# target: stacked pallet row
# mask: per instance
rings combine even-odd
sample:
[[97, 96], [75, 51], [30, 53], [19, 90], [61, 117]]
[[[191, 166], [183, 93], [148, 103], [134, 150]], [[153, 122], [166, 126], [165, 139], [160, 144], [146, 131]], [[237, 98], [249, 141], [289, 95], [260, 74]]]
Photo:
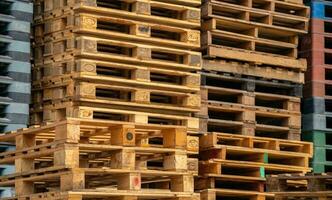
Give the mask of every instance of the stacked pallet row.
[[200, 17], [199, 0], [178, 0], [170, 2], [161, 0], [148, 1], [132, 0], [121, 0], [113, 1], [99, 0], [87, 1], [83, 0], [77, 1], [56, 0], [52, 1], [35, 0], [35, 30], [33, 81], [33, 106], [31, 110], [31, 124], [39, 124], [43, 122], [59, 121], [67, 117], [137, 122], [151, 124], [181, 125], [187, 126], [192, 133], [198, 133], [199, 120], [192, 115], [200, 110], [200, 75], [196, 72], [201, 69], [201, 53], [196, 51], [200, 46]]
[[311, 7], [312, 15], [310, 31], [309, 35], [302, 39], [301, 56], [308, 59], [308, 70], [306, 76], [307, 81], [304, 90], [303, 115], [303, 139], [314, 142], [315, 148], [315, 155], [312, 164], [314, 171], [318, 173], [332, 171], [332, 145], [331, 141], [332, 135], [332, 86], [331, 82], [332, 78], [332, 1], [313, 1], [308, 3]]
[[0, 135], [0, 141], [16, 144], [16, 150], [0, 153], [0, 163], [15, 163], [16, 172], [5, 176], [0, 176], [0, 186], [15, 187], [16, 196], [0, 199], [5, 200], [59, 200], [112, 199], [135, 200], [140, 199], [144, 200], [153, 199], [178, 200], [199, 200], [199, 194], [194, 193], [194, 176], [197, 172], [198, 160], [189, 158], [187, 156], [198, 153], [198, 136], [188, 136], [187, 130], [184, 126], [157, 125], [78, 119], [68, 119], [64, 121], [52, 123], [48, 125], [32, 127]]
[[331, 183], [332, 177], [332, 173], [324, 173], [318, 174], [320, 173], [312, 174], [310, 173], [305, 175], [298, 174], [294, 174], [274, 175], [268, 177], [267, 190], [276, 194], [275, 200], [280, 200], [303, 199], [313, 199], [326, 200], [331, 199], [332, 195], [332, 189], [331, 191], [332, 181]]
[[265, 193], [265, 174], [293, 173], [305, 173], [311, 170], [309, 166], [309, 159], [312, 155], [311, 144], [306, 142], [301, 142], [301, 115], [300, 106], [306, 66], [306, 59], [297, 59], [299, 39], [300, 35], [307, 33], [310, 13], [309, 8], [300, 1], [264, 0], [205, 0], [201, 7], [202, 17], [201, 47], [204, 60], [203, 61], [201, 93], [202, 104], [200, 114], [200, 132], [207, 135], [200, 138], [200, 176], [197, 180], [196, 190], [201, 191], [202, 198], [211, 199], [240, 199], [261, 200], [273, 198], [273, 194]]
[[[0, 3], [0, 64], [1, 68], [0, 73], [0, 86], [2, 91], [0, 95], [0, 130], [1, 132], [13, 130], [26, 127], [29, 119], [30, 88], [30, 73], [31, 69], [30, 58], [30, 29], [32, 18], [33, 5], [29, 1], [23, 0], [2, 0]], [[14, 171], [13, 166], [7, 165], [0, 165], [0, 175], [11, 173]], [[0, 143], [0, 153], [14, 148], [15, 147], [9, 144]], [[11, 195], [11, 189], [0, 187], [0, 197]]]

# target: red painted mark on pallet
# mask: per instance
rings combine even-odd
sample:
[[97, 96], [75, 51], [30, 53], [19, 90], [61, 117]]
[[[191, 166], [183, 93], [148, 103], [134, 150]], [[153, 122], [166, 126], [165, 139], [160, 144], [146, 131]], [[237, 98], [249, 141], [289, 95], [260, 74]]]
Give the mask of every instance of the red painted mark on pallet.
[[133, 179], [133, 183], [135, 187], [140, 186], [140, 182], [141, 184], [140, 179], [139, 177], [134, 177]]

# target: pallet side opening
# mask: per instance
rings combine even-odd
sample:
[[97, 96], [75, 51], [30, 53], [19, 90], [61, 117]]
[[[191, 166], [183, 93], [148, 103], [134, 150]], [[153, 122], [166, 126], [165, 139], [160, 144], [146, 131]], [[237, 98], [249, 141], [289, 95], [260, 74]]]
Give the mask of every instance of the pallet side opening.
[[324, 40], [324, 47], [327, 49], [332, 49], [332, 38], [330, 37], [325, 37]]
[[332, 33], [332, 22], [329, 22], [325, 21], [324, 24], [324, 32], [327, 33]]
[[332, 6], [328, 5], [325, 5], [324, 7], [325, 13], [325, 17], [332, 18]]

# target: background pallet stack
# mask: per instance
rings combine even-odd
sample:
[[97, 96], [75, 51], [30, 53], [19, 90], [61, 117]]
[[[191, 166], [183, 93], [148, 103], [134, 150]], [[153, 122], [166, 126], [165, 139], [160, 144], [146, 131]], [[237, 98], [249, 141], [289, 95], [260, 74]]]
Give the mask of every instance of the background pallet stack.
[[[0, 102], [0, 132], [15, 130], [19, 128], [23, 128], [27, 126], [29, 118], [29, 113], [30, 93], [31, 89], [30, 84], [30, 73], [31, 69], [30, 58], [30, 29], [32, 18], [33, 6], [31, 2], [26, 0], [2, 0], [0, 3], [0, 67], [0, 85], [1, 89]], [[10, 165], [0, 165], [0, 175], [5, 175], [14, 171], [14, 167]], [[15, 146], [5, 143], [0, 143], [0, 152], [13, 149]], [[0, 187], [0, 197], [11, 195], [11, 189]]]
[[84, 1], [47, 0], [35, 2], [35, 36], [33, 80], [33, 103], [31, 124], [39, 124], [43, 122], [58, 121], [68, 117], [110, 120], [125, 121], [154, 124], [182, 125], [187, 126], [193, 134], [198, 132], [198, 119], [192, 115], [200, 110], [200, 75], [196, 72], [201, 69], [201, 53], [196, 51], [200, 46], [200, 17], [199, 0], [189, 1], [184, 0], [168, 1], [159, 0], [149, 1], [127, 0], [109, 1], [104, 0]]
[[198, 137], [189, 136], [184, 126], [166, 126], [90, 120], [68, 119], [68, 120], [11, 132], [0, 136], [0, 141], [16, 144], [16, 150], [0, 153], [0, 163], [15, 163], [16, 173], [0, 177], [0, 186], [15, 186], [16, 196], [2, 199], [7, 200], [73, 200], [98, 199], [103, 200], [108, 199], [135, 200], [139, 199], [146, 200], [150, 199], [185, 200], [199, 200], [199, 194], [194, 193], [194, 176], [197, 172], [197, 168], [187, 167], [197, 165], [197, 159], [189, 159], [189, 155], [198, 153]]
[[262, 0], [205, 0], [201, 8], [202, 16], [202, 47], [203, 61], [201, 94], [202, 102], [200, 116], [200, 132], [208, 134], [200, 139], [200, 176], [195, 183], [203, 199], [250, 199], [261, 200], [273, 198], [270, 193], [265, 193], [265, 174], [294, 173], [304, 173], [310, 171], [309, 164], [309, 159], [312, 155], [312, 147], [310, 143], [301, 142], [301, 115], [300, 106], [306, 66], [306, 59], [297, 59], [299, 36], [306, 34], [308, 30], [310, 9], [302, 1]]
[[303, 139], [314, 142], [315, 148], [315, 155], [312, 161], [313, 170], [318, 173], [332, 171], [332, 113], [332, 87], [331, 83], [332, 77], [332, 1], [312, 1], [307, 4], [311, 6], [312, 14], [310, 33], [303, 39], [300, 56], [308, 59], [308, 68], [306, 85], [304, 89], [303, 114]]

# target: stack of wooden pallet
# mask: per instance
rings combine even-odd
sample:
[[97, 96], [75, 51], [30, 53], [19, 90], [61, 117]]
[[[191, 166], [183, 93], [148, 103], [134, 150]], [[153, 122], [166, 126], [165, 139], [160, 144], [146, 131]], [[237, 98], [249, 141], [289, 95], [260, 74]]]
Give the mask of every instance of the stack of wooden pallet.
[[16, 150], [8, 151], [0, 154], [0, 163], [15, 163], [16, 173], [0, 177], [0, 186], [15, 186], [17, 196], [10, 198], [3, 198], [9, 200], [38, 200], [54, 200], [111, 199], [172, 199], [199, 200], [199, 194], [194, 193], [194, 176], [197, 172], [198, 161], [187, 156], [198, 153], [198, 137], [188, 136], [186, 128], [179, 126], [165, 126], [116, 122], [76, 119], [67, 119], [67, 120], [42, 126], [37, 126], [8, 133], [0, 136], [0, 141], [16, 144]]
[[308, 199], [312, 199], [327, 200], [332, 198], [332, 192], [331, 188], [332, 184], [332, 173], [324, 173], [318, 174], [310, 174], [302, 175], [296, 174], [274, 175], [268, 177], [268, 182], [267, 187], [269, 192], [275, 194], [275, 200]]
[[306, 74], [306, 83], [304, 87], [303, 110], [303, 130], [302, 132], [305, 140], [313, 142], [315, 150], [314, 158], [312, 161], [312, 165], [314, 172], [318, 173], [327, 172], [332, 172], [332, 159], [331, 155], [332, 151], [332, 145], [331, 141], [332, 131], [332, 70], [332, 55], [331, 51], [332, 47], [332, 1], [316, 0], [312, 0], [307, 2], [311, 9], [311, 15], [310, 34], [307, 35], [302, 39], [300, 51], [300, 56], [308, 59], [308, 70]]
[[312, 144], [301, 141], [301, 115], [300, 104], [306, 66], [306, 59], [297, 59], [297, 52], [300, 35], [308, 32], [309, 8], [300, 0], [205, 0], [202, 6], [202, 47], [203, 61], [201, 95], [202, 102], [200, 114], [200, 132], [207, 134], [200, 139], [200, 173], [196, 186], [201, 192], [202, 198], [211, 199], [231, 199], [262, 200], [272, 198], [272, 194], [265, 193], [265, 174], [296, 173], [305, 173], [311, 170], [309, 166], [309, 159], [312, 155]]
[[301, 173], [310, 172], [309, 163], [309, 158], [312, 157], [313, 151], [312, 143], [306, 142], [258, 137], [220, 133], [210, 133], [200, 138], [200, 151], [199, 176], [195, 182], [195, 188], [201, 192], [202, 199], [240, 199], [261, 200], [273, 198], [273, 194], [265, 193], [266, 174], [295, 173]]
[[136, 0], [118, 0], [114, 1], [100, 0], [87, 1], [83, 0], [75, 1], [55, 0], [51, 1], [35, 0], [35, 24], [34, 28], [35, 34], [33, 81], [33, 103], [31, 124], [38, 124], [47, 121], [58, 121], [67, 117], [126, 121], [153, 124], [184, 125], [188, 126], [192, 132], [197, 132], [199, 121], [192, 115], [200, 109], [200, 75], [196, 72], [201, 69], [201, 53], [194, 51], [200, 47], [200, 15], [200, 0], [178, 0], [170, 2], [163, 0], [142, 1]]
[[299, 35], [308, 32], [309, 8], [299, 1], [292, 2], [277, 0], [270, 1], [262, 0], [227, 1], [223, 0], [207, 0], [202, 6], [202, 45], [204, 60], [203, 64], [202, 83], [202, 110], [200, 115], [202, 119], [201, 126], [201, 131], [222, 131], [232, 133], [241, 133], [247, 135], [267, 136], [300, 140], [301, 117], [300, 108], [300, 98], [302, 94], [302, 85], [304, 81], [304, 72], [306, 68], [306, 60], [297, 58], [297, 51]]

